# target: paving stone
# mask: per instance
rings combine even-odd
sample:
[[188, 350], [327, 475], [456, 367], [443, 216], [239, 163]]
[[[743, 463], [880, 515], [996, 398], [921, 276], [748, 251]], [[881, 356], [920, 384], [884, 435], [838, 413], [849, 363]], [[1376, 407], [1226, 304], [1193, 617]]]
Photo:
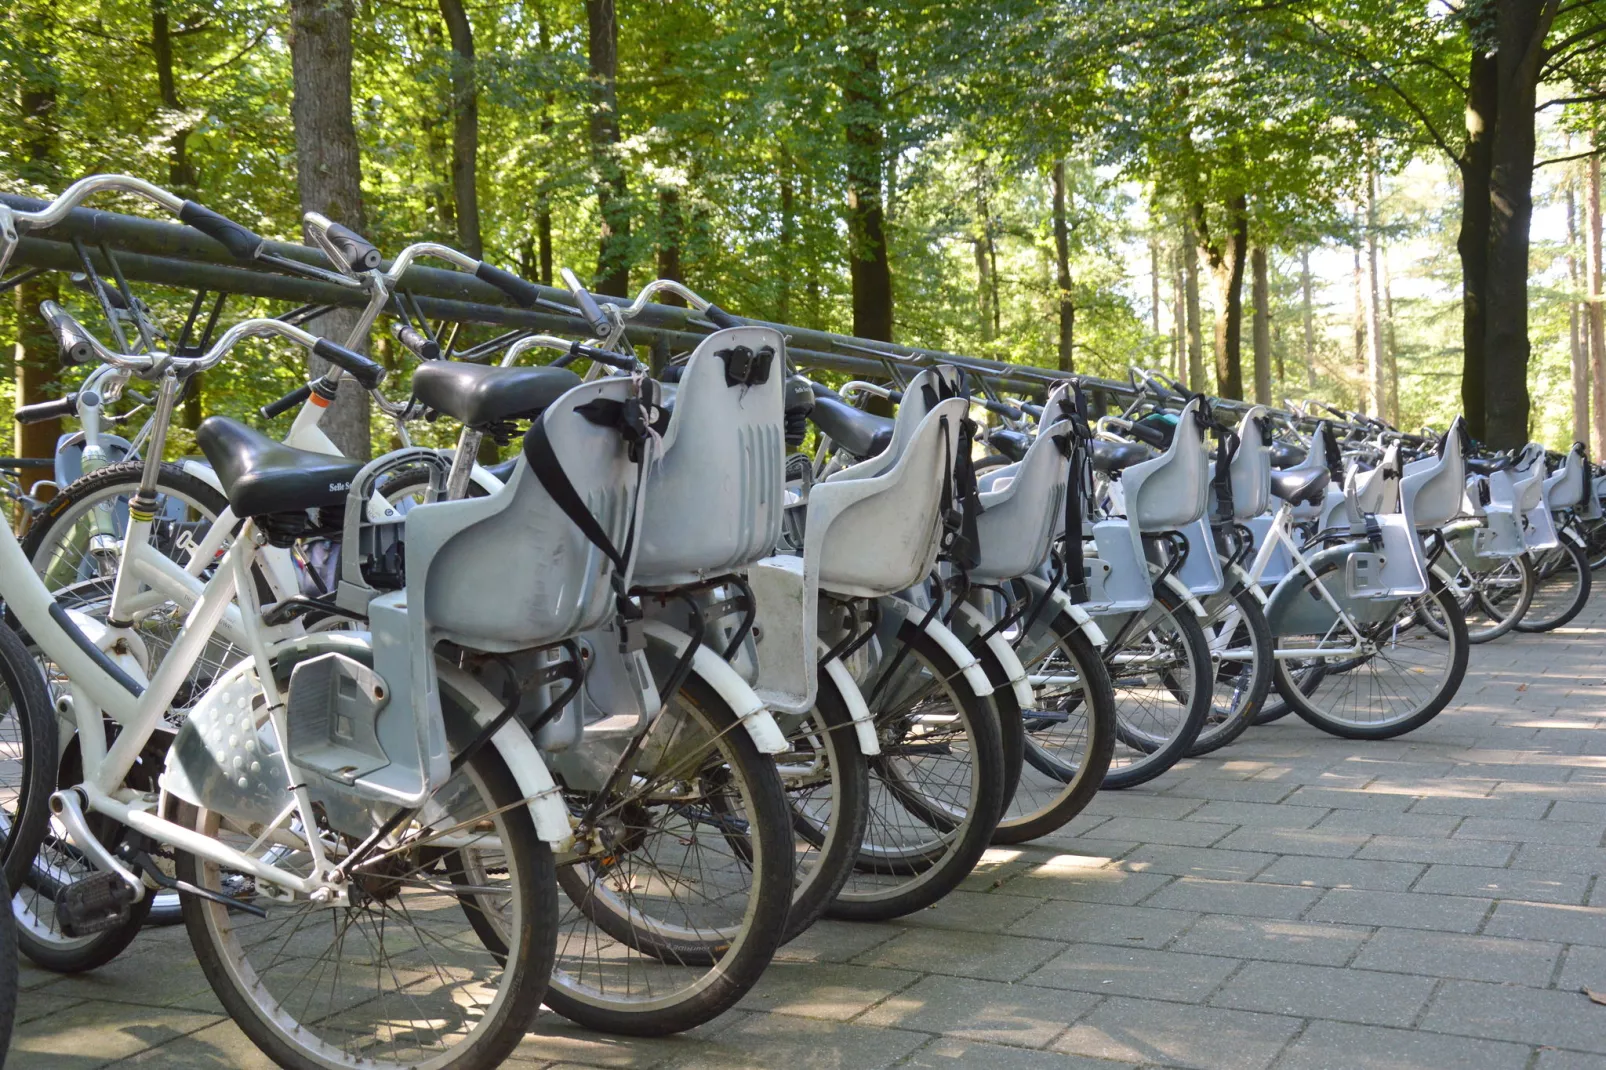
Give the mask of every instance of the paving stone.
[[1323, 922], [1265, 920], [1239, 917], [1213, 916], [1203, 918], [1167, 948], [1174, 951], [1248, 959], [1295, 962], [1338, 966], [1348, 962], [1370, 934], [1371, 929]]
[[1145, 906], [1195, 911], [1200, 913], [1242, 915], [1264, 918], [1298, 919], [1321, 894], [1320, 890], [1272, 884], [1204, 880], [1185, 876], [1169, 885], [1144, 902]]
[[1606, 827], [1606, 803], [1589, 803], [1566, 800], [1562, 800], [1555, 803], [1545, 816], [1545, 820], [1584, 822], [1593, 823], [1597, 829]]
[[1355, 833], [1369, 836], [1386, 835], [1416, 838], [1435, 838], [1448, 836], [1464, 819], [1455, 815], [1436, 815], [1413, 811], [1402, 813], [1383, 813], [1352, 810], [1334, 811], [1315, 826], [1316, 831]]
[[847, 962], [873, 948], [889, 941], [907, 931], [902, 925], [871, 923], [853, 923], [821, 920], [776, 951], [776, 959], [783, 961], [836, 963]]
[[1404, 891], [1411, 887], [1426, 868], [1422, 864], [1292, 855], [1280, 858], [1256, 877], [1254, 881], [1318, 888], [1352, 888], [1391, 891]]
[[1178, 820], [1196, 811], [1205, 804], [1203, 800], [1183, 798], [1153, 793], [1145, 789], [1107, 791], [1096, 794], [1085, 809], [1085, 814], [1169, 820]]
[[1554, 1048], [1541, 1048], [1538, 1060], [1534, 1065], [1534, 1070], [1600, 1070], [1602, 1063], [1600, 1055], [1577, 1052], [1562, 1051]]
[[1512, 797], [1499, 795], [1497, 787], [1495, 796], [1474, 798], [1429, 796], [1417, 800], [1410, 807], [1410, 813], [1459, 815], [1469, 817], [1534, 820], [1542, 818], [1553, 803], [1548, 799], [1527, 797]]
[[695, 1053], [667, 1065], [705, 1070], [749, 1070], [756, 1065], [787, 1068], [791, 1070], [880, 1070], [893, 1065], [927, 1042], [926, 1034], [883, 1028], [875, 1028], [774, 1015], [754, 1015], [717, 1035]]
[[85, 1001], [15, 1027], [6, 1065], [14, 1070], [31, 1070], [36, 1067], [60, 1070], [97, 1066], [134, 1055], [224, 1020], [219, 1015], [172, 1008], [135, 1007], [122, 1003]]
[[1449, 838], [1430, 839], [1379, 835], [1373, 838], [1357, 852], [1356, 858], [1425, 863], [1439, 863], [1480, 866], [1502, 866], [1507, 864], [1517, 850], [1517, 844], [1493, 841]]
[[1277, 856], [1273, 854], [1223, 850], [1219, 848], [1204, 849], [1164, 846], [1140, 846], [1121, 860], [1128, 868], [1175, 875], [1228, 880], [1250, 880], [1274, 861]]
[[1411, 796], [1388, 793], [1369, 792], [1359, 787], [1348, 788], [1303, 786], [1285, 800], [1290, 804], [1373, 811], [1403, 812], [1412, 807], [1414, 801]]
[[1168, 873], [1111, 867], [1088, 867], [1064, 866], [1052, 861], [1027, 870], [1009, 888], [1001, 889], [1002, 893], [1029, 897], [1034, 906], [1042, 899], [1059, 899], [1085, 902], [1133, 905], [1175, 879]]
[[1492, 935], [1606, 946], [1606, 908], [1514, 902], [1500, 902], [1483, 930]]
[[1603, 830], [1601, 824], [1546, 820], [1539, 822], [1509, 819], [1467, 818], [1454, 833], [1456, 838], [1498, 840], [1510, 842], [1542, 843], [1575, 846], [1600, 847]]
[[1039, 906], [1039, 900], [985, 893], [955, 890], [931, 906], [900, 919], [903, 924], [919, 928], [953, 929], [974, 932], [1000, 932]]
[[1225, 849], [1286, 854], [1311, 855], [1342, 858], [1351, 856], [1372, 838], [1369, 833], [1340, 832], [1324, 831], [1320, 827], [1307, 830], [1259, 828], [1243, 828], [1222, 840], [1219, 845]]
[[[708, 1051], [714, 1037], [756, 1016], [732, 1010], [708, 1023], [686, 1032], [664, 1037], [644, 1038], [617, 1036], [590, 1032], [551, 1012], [543, 1011], [532, 1029], [515, 1050], [514, 1058], [529, 1064], [539, 1064], [544, 1060], [617, 1070], [649, 1070], [674, 1062], [695, 1062], [697, 1056]], [[811, 1023], [816, 1028], [829, 1028], [830, 1023]]]
[[1562, 949], [1561, 944], [1527, 940], [1512, 940], [1490, 937], [1385, 927], [1371, 937], [1352, 964], [1355, 968], [1543, 987], [1547, 987]]
[[1295, 786], [1281, 782], [1268, 782], [1215, 780], [1195, 777], [1183, 779], [1165, 787], [1166, 794], [1179, 798], [1266, 803], [1280, 802], [1295, 791]]
[[1212, 845], [1235, 830], [1235, 826], [1190, 820], [1180, 821], [1157, 819], [1116, 817], [1100, 828], [1101, 837], [1124, 840], [1129, 839], [1148, 844], [1200, 847]]
[[857, 965], [772, 962], [758, 983], [738, 1004], [739, 1008], [750, 1011], [769, 1011], [806, 1017], [846, 1021], [919, 979], [919, 973]]
[[1549, 874], [1533, 870], [1445, 865], [1429, 866], [1412, 890], [1421, 892], [1557, 903], [1577, 904], [1582, 902], [1589, 880], [1584, 874]]
[[1354, 968], [1340, 969], [1302, 964], [1250, 962], [1209, 1000], [1212, 1005], [1316, 1018], [1357, 1022], [1362, 1024], [1408, 1026], [1428, 1000], [1436, 983], [1435, 978], [1372, 972]]
[[1050, 1045], [1055, 1051], [1140, 1063], [1155, 1063], [1206, 1070], [1258, 1070], [1268, 1066], [1300, 1026], [1299, 1019], [1239, 1011], [1126, 998], [1109, 998]]
[[1018, 1047], [1043, 1047], [1099, 1001], [1095, 995], [1039, 986], [1035, 980], [1022, 984], [990, 983], [961, 978], [931, 977], [888, 998], [859, 1018], [856, 1024], [907, 1029]]
[[1312, 826], [1332, 812], [1326, 808], [1313, 805], [1292, 805], [1288, 802], [1273, 804], [1225, 801], [1210, 801], [1188, 816], [1187, 821], [1216, 822], [1225, 824], [1261, 827], [1304, 829]]
[[[1002, 981], [1018, 980], [1063, 949], [1063, 943], [994, 934], [977, 934], [958, 931], [943, 932], [940, 936], [931, 932], [909, 930], [899, 937], [868, 952], [855, 961], [859, 964]], [[1079, 905], [1052, 902], [1047, 908]]]
[[1335, 889], [1327, 892], [1307, 914], [1307, 919], [1334, 921], [1365, 925], [1390, 926], [1471, 933], [1478, 930], [1490, 906], [1487, 900], [1467, 897], [1341, 889]]
[[1564, 991], [1576, 991], [1584, 987], [1597, 992], [1606, 993], [1606, 948], [1583, 945], [1575, 945], [1565, 951], [1562, 968], [1556, 982], [1555, 988]]
[[1447, 981], [1438, 989], [1419, 1028], [1433, 1031], [1606, 1054], [1606, 1028], [1602, 1028], [1602, 1009], [1580, 993], [1465, 981]]
[[1108, 995], [1136, 996], [1182, 1002], [1201, 1002], [1240, 965], [1237, 959], [1125, 947], [1087, 944], [1071, 947], [1025, 979], [1028, 984]]
[[[148, 1049], [111, 1065], [119, 1068], [148, 1067], [164, 1070], [273, 1070], [276, 1064], [260, 1051], [233, 1021], [222, 1021], [216, 1024], [167, 1042], [158, 1047]], [[509, 1060], [505, 1065], [513, 1070], [535, 1065]]]
[[1515, 868], [1534, 869], [1550, 873], [1573, 873], [1593, 876], [1606, 872], [1606, 849], [1538, 843], [1526, 843], [1521, 845], [1510, 865]]
[[940, 1036], [909, 1057], [900, 1067], [912, 1070], [955, 1070], [959, 1068], [985, 1067], [989, 1070], [1130, 1070], [1130, 1064], [1089, 1058], [1068, 1056], [1060, 1053], [984, 1044]]
[[1444, 1070], [1453, 1066], [1457, 1070], [1525, 1070], [1531, 1053], [1526, 1045], [1507, 1044], [1415, 1032], [1409, 1030], [1326, 1021], [1314, 1021], [1276, 1064], [1276, 1070], [1331, 1070], [1339, 1066], [1354, 1070]]
[[1200, 916], [1196, 913], [1152, 908], [1064, 902], [1050, 902], [1011, 927], [1011, 932], [1022, 936], [1041, 937], [1069, 943], [1093, 942], [1123, 946], [1160, 947], [1186, 929]]

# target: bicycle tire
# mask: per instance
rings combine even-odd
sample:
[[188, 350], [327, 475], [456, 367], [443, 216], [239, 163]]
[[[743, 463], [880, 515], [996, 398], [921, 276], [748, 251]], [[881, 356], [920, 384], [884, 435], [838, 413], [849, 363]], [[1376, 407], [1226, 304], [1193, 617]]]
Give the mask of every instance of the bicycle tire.
[[1198, 757], [1213, 752], [1234, 742], [1254, 723], [1272, 687], [1274, 652], [1273, 639], [1260, 602], [1246, 586], [1229, 579], [1230, 589], [1206, 601], [1206, 607], [1211, 613], [1204, 626], [1207, 639], [1214, 644], [1221, 639], [1217, 625], [1220, 611], [1229, 598], [1239, 617], [1232, 623], [1233, 633], [1224, 640], [1231, 650], [1246, 645], [1252, 656], [1248, 662], [1221, 662], [1212, 672], [1214, 686], [1205, 723], [1187, 753], [1189, 757]]
[[[1186, 664], [1152, 687], [1143, 683], [1148, 674], [1116, 663], [1123, 650], [1131, 650], [1138, 628], [1130, 628], [1128, 638], [1119, 649], [1110, 644], [1102, 653], [1111, 677], [1117, 710], [1116, 740], [1137, 756], [1131, 758], [1117, 750], [1102, 786], [1117, 789], [1143, 784], [1161, 775], [1187, 754], [1208, 714], [1212, 685], [1208, 642], [1197, 617], [1184, 601], [1166, 586], [1157, 587], [1153, 605], [1142, 613], [1146, 635], [1163, 626], [1175, 638], [1164, 641], [1186, 652]], [[1155, 719], [1152, 706], [1169, 701], [1182, 708], [1179, 716], [1169, 717], [1170, 725]], [[1187, 687], [1186, 706], [1177, 698], [1177, 687]], [[1164, 737], [1144, 723], [1167, 729]], [[1105, 628], [1106, 634], [1118, 634], [1120, 629]]]
[[[1531, 604], [1525, 616], [1515, 623], [1515, 630], [1529, 634], [1549, 632], [1564, 626], [1572, 621], [1587, 603], [1592, 589], [1592, 572], [1585, 552], [1568, 532], [1561, 532], [1559, 547], [1546, 553], [1550, 563], [1547, 567], [1535, 561], [1537, 580]], [[1570, 574], [1577, 576], [1576, 588], [1569, 597], [1565, 590], [1555, 599], [1558, 608], [1550, 610], [1550, 598], [1540, 601], [1548, 585], [1555, 592], [1554, 578]]]

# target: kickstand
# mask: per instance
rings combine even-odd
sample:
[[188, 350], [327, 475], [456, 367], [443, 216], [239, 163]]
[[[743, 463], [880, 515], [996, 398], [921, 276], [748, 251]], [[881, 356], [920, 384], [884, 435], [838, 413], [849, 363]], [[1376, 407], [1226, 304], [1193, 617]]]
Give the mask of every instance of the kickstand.
[[126, 842], [120, 846], [118, 853], [124, 860], [139, 865], [143, 875], [165, 890], [174, 891], [182, 895], [195, 896], [233, 910], [240, 910], [262, 918], [267, 918], [267, 911], [253, 904], [201, 888], [170, 876], [160, 869], [146, 851], [136, 849]]

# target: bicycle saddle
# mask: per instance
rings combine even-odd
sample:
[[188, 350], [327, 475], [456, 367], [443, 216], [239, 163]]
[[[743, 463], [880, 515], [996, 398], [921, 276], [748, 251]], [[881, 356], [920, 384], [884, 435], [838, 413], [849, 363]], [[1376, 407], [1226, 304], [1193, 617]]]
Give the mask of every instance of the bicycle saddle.
[[234, 512], [241, 517], [252, 517], [345, 503], [350, 484], [363, 466], [363, 462], [343, 457], [295, 449], [230, 418], [214, 416], [203, 421], [195, 433], [196, 442], [214, 470]]
[[1292, 504], [1320, 504], [1323, 494], [1332, 477], [1325, 467], [1313, 466], [1276, 470], [1271, 473], [1271, 490], [1274, 495]]
[[1306, 450], [1294, 444], [1279, 441], [1272, 444], [1270, 448], [1271, 465], [1275, 469], [1293, 469], [1304, 463], [1308, 455]]
[[1092, 443], [1092, 464], [1095, 470], [1108, 473], [1120, 471], [1133, 465], [1150, 459], [1155, 456], [1153, 450], [1143, 443], [1129, 442], [1113, 442], [1096, 438]]
[[1013, 461], [1018, 461], [1024, 458], [1032, 442], [1031, 437], [1022, 432], [999, 427], [988, 434], [987, 441], [999, 453]]
[[850, 405], [834, 392], [820, 384], [814, 384], [815, 404], [809, 416], [819, 429], [850, 454], [862, 460], [883, 453], [891, 445], [895, 421], [865, 412]]
[[565, 368], [535, 367], [505, 367], [438, 360], [422, 363], [413, 374], [412, 384], [414, 395], [425, 405], [470, 427], [484, 427], [512, 419], [532, 419], [564, 393], [581, 383], [579, 376]]
[[1505, 470], [1511, 466], [1511, 459], [1507, 457], [1486, 458], [1482, 457], [1465, 457], [1464, 462], [1466, 470], [1471, 474], [1487, 476], [1495, 472]]

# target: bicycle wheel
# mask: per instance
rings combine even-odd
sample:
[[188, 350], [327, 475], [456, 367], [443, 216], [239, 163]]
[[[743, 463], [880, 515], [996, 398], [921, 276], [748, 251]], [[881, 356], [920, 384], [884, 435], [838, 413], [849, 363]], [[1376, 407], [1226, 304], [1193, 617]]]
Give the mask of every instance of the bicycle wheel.
[[1527, 633], [1543, 633], [1559, 628], [1571, 622], [1587, 603], [1592, 587], [1592, 573], [1583, 549], [1568, 532], [1562, 532], [1559, 547], [1532, 556], [1536, 585], [1529, 608], [1524, 616], [1514, 624], [1517, 631]]
[[[552, 960], [556, 897], [551, 851], [537, 836], [517, 785], [493, 746], [475, 753], [394, 835], [398, 841], [358, 866], [350, 883], [350, 903], [330, 905], [264, 894], [252, 878], [186, 852], [177, 855], [178, 878], [214, 893], [252, 903], [266, 911], [266, 918], [193, 896], [184, 897], [184, 918], [196, 956], [219, 1001], [247, 1036], [280, 1066], [312, 1070], [352, 1067], [427, 1067], [442, 1070], [489, 1070], [505, 1061], [537, 1014]], [[174, 820], [196, 832], [246, 851], [255, 838], [221, 815], [179, 803]], [[304, 874], [311, 865], [310, 853], [271, 847], [279, 867]], [[339, 853], [363, 838], [328, 826], [314, 830]], [[475, 921], [489, 917], [505, 942], [488, 948]]]
[[[1309, 660], [1322, 662], [1323, 673], [1308, 695], [1290, 676], [1298, 663], [1284, 659], [1277, 662], [1278, 687], [1303, 720], [1332, 734], [1353, 739], [1385, 739], [1409, 732], [1433, 719], [1455, 695], [1465, 674], [1468, 655], [1465, 620], [1455, 599], [1434, 577], [1429, 592], [1416, 599], [1402, 600], [1395, 611], [1375, 623], [1361, 625], [1363, 654]], [[1315, 650], [1325, 640], [1330, 646], [1337, 636], [1336, 630], [1324, 635], [1278, 636], [1278, 648], [1307, 646]], [[1433, 612], [1445, 623], [1446, 637], [1442, 638], [1420, 623], [1424, 613]], [[1318, 570], [1317, 580], [1327, 585], [1343, 583], [1336, 564]], [[1313, 580], [1306, 576], [1301, 596], [1314, 598]], [[1422, 608], [1428, 599], [1435, 603], [1431, 609]]]
[[[5, 1054], [9, 1050], [15, 1017], [19, 988], [18, 959], [15, 924], [10, 916], [0, 916], [0, 1070], [4, 1070]], [[3, 870], [0, 870], [0, 902], [10, 898], [9, 887], [6, 883]]]
[[823, 915], [850, 876], [868, 820], [869, 772], [851, 717], [834, 681], [821, 673], [816, 707], [787, 734], [790, 751], [774, 756], [789, 803], [794, 834], [794, 886], [784, 940], [794, 939]]
[[0, 620], [0, 836], [4, 836], [0, 848], [1, 868], [10, 887], [20, 886], [30, 872], [33, 858], [49, 828], [49, 797], [56, 787], [54, 772], [58, 742], [56, 717], [42, 673], [17, 632]]
[[1130, 787], [1154, 779], [1184, 757], [1196, 738], [1210, 709], [1212, 689], [1210, 647], [1197, 617], [1170, 588], [1160, 587], [1150, 608], [1100, 625], [1111, 639], [1102, 654], [1110, 673], [1116, 704], [1116, 747], [1103, 786], [1110, 788]]
[[[702, 1025], [733, 1005], [755, 984], [785, 934], [794, 881], [793, 832], [785, 793], [775, 760], [760, 753], [731, 709], [707, 683], [694, 674], [642, 736], [632, 755], [621, 756], [624, 739], [583, 741], [572, 763], [554, 762], [576, 822], [576, 850], [559, 860], [558, 882], [563, 891], [556, 956], [547, 1005], [587, 1028], [638, 1036], [666, 1035]], [[601, 782], [583, 786], [574, 775], [583, 762]], [[629, 776], [607, 779], [619, 760], [631, 761]]]
[[959, 666], [932, 637], [906, 620], [900, 622], [894, 643], [882, 651], [874, 675], [879, 684], [866, 689], [882, 753], [869, 760], [870, 788], [867, 827], [853, 871], [826, 916], [851, 920], [889, 920], [931, 905], [965, 879], [986, 849], [1003, 807], [1004, 764], [998, 715], [988, 700], [975, 694]]
[[[1529, 609], [1537, 583], [1532, 565], [1525, 555], [1502, 561], [1491, 569], [1474, 569], [1454, 561], [1441, 561], [1443, 568], [1435, 567], [1436, 576], [1460, 607], [1466, 620], [1469, 642], [1476, 645], [1489, 642], [1510, 632]], [[1447, 637], [1446, 627], [1434, 612], [1431, 602], [1423, 605], [1422, 623], [1442, 639]]]
[[1028, 670], [1034, 697], [1033, 708], [1022, 712], [1024, 769], [991, 841], [996, 844], [1017, 844], [1054, 832], [1082, 811], [1103, 783], [1115, 746], [1116, 704], [1108, 673], [1098, 651], [1069, 614], [1057, 611], [1050, 620], [1034, 622], [1016, 648]]
[[1229, 589], [1203, 600], [1208, 615], [1202, 626], [1212, 651], [1214, 684], [1209, 711], [1188, 756], [1196, 758], [1232, 743], [1254, 722], [1272, 686], [1273, 640], [1259, 601], [1246, 586], [1229, 578]]

